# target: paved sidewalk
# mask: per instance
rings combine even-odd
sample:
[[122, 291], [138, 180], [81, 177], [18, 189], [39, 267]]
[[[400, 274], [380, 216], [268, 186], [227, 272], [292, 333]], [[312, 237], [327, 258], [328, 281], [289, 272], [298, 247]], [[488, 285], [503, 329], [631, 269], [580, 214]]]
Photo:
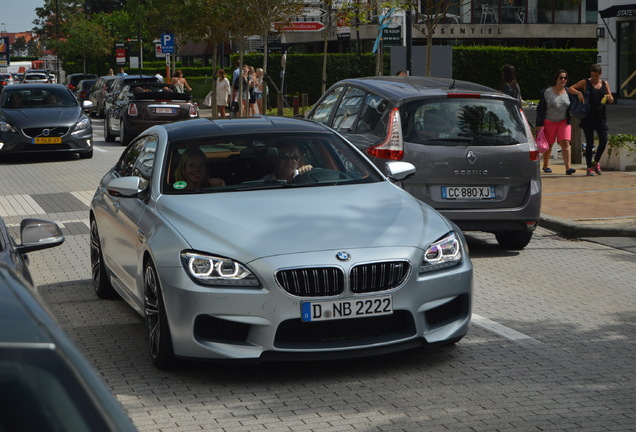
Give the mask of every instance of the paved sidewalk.
[[[550, 174], [542, 173], [542, 205], [540, 226], [556, 231], [568, 237], [636, 237], [636, 172], [603, 171], [603, 175], [590, 177], [586, 176], [586, 164], [572, 164], [577, 172], [571, 176], [565, 175], [565, 169], [559, 153], [558, 159], [549, 161], [554, 172]], [[608, 126], [610, 134], [626, 133], [636, 135], [636, 105], [607, 105]], [[530, 122], [534, 123], [536, 112], [535, 108], [523, 108]]]
[[602, 176], [586, 177], [585, 165], [572, 165], [578, 171], [572, 175], [565, 175], [564, 161], [560, 160], [549, 163], [554, 172], [550, 174], [542, 173], [542, 202], [540, 226], [556, 231], [568, 237], [636, 237], [636, 172], [604, 171]]

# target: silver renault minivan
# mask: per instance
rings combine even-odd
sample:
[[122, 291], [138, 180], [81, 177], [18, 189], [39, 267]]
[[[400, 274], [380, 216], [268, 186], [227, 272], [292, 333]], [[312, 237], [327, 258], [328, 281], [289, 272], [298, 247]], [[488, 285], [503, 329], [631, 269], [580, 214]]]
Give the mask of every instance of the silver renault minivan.
[[307, 117], [332, 127], [363, 151], [374, 163], [383, 169], [387, 160], [402, 160], [414, 164], [417, 169], [415, 175], [401, 184], [404, 189], [436, 209], [466, 231], [481, 231], [494, 233], [499, 244], [505, 249], [522, 250], [530, 241], [540, 216], [541, 184], [539, 169], [540, 155], [519, 101], [491, 88], [465, 81], [427, 77], [370, 77], [338, 81], [325, 93], [308, 113]]

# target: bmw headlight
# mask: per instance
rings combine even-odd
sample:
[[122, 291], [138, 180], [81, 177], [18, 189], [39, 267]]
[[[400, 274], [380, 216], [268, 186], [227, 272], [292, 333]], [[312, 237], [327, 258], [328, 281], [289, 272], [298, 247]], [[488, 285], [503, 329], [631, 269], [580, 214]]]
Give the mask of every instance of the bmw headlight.
[[13, 133], [17, 133], [17, 130], [11, 125], [3, 121], [0, 121], [0, 132], [6, 132]]
[[430, 272], [454, 266], [458, 264], [462, 261], [462, 248], [460, 240], [455, 233], [451, 233], [437, 241], [428, 247], [425, 251], [422, 264], [420, 267], [420, 273]]
[[260, 287], [258, 279], [245, 266], [238, 262], [227, 258], [218, 257], [194, 252], [181, 252], [181, 261], [188, 275], [197, 282], [206, 285], [229, 287]]
[[86, 118], [85, 118], [81, 120], [75, 125], [75, 129], [74, 132], [82, 131], [86, 129], [88, 129], [91, 124], [91, 123], [90, 119]]

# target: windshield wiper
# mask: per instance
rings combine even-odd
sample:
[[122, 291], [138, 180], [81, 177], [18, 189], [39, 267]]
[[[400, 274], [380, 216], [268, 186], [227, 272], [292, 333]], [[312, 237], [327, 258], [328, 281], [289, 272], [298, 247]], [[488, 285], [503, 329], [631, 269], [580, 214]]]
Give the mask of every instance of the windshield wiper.
[[254, 190], [276, 188], [280, 188], [287, 184], [287, 180], [281, 180], [273, 179], [271, 180], [263, 180], [247, 181], [243, 182], [234, 189], [237, 190], [242, 190], [240, 191], [249, 190]]

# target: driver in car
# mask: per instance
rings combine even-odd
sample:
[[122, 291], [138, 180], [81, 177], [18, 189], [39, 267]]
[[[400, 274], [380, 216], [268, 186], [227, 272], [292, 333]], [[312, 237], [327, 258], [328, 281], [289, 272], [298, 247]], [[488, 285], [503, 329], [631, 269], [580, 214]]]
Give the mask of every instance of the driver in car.
[[295, 177], [308, 172], [314, 168], [308, 164], [300, 166], [302, 155], [297, 145], [290, 143], [286, 143], [275, 147], [278, 149], [278, 153], [274, 160], [274, 171], [262, 178], [265, 180], [283, 180], [290, 182]]

